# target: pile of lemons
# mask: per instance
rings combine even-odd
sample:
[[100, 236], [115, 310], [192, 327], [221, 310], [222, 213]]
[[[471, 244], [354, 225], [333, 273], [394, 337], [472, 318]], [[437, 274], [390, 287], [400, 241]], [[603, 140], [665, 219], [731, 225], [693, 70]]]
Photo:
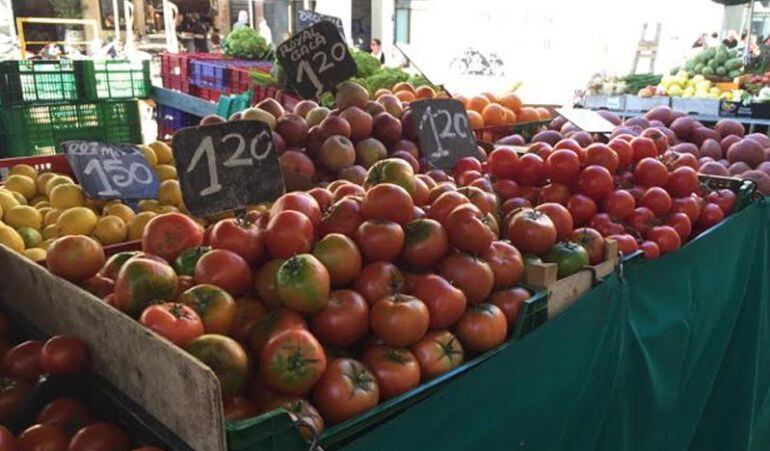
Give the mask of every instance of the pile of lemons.
[[139, 146], [145, 157], [157, 172], [160, 183], [158, 198], [138, 201], [139, 210], [135, 211], [120, 200], [101, 200], [89, 198], [81, 187], [70, 176], [47, 172], [40, 173], [30, 165], [20, 164], [10, 168], [8, 176], [0, 186], [0, 243], [36, 261], [44, 261], [47, 249], [55, 239], [68, 235], [87, 235], [106, 245], [110, 245], [140, 239], [148, 221], [158, 214], [172, 212], [186, 212], [176, 174], [171, 147], [162, 142]]

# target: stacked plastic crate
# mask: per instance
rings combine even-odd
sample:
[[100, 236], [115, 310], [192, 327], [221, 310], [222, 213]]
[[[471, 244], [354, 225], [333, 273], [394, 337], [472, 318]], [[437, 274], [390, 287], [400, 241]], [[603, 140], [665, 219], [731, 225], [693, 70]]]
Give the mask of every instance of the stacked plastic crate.
[[91, 140], [107, 142], [140, 143], [142, 138], [141, 125], [137, 99], [150, 97], [149, 61], [136, 61], [114, 60], [94, 61], [47, 60], [43, 61], [0, 61], [0, 158], [53, 154], [59, 151], [59, 143], [69, 140]]

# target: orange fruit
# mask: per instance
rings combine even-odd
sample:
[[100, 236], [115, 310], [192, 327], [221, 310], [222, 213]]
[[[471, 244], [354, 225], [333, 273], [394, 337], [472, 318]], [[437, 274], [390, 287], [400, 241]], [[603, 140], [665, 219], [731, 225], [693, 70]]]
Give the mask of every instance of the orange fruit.
[[415, 90], [413, 86], [410, 83], [406, 82], [399, 82], [394, 85], [392, 89], [393, 93], [397, 93], [401, 91], [407, 91], [413, 94], [414, 94]]
[[416, 99], [433, 99], [436, 94], [434, 90], [429, 86], [419, 86], [415, 91], [415, 95]]
[[389, 90], [385, 88], [381, 88], [377, 90], [372, 97], [375, 101], [378, 98], [383, 95], [391, 94], [393, 93]]
[[484, 127], [484, 120], [481, 114], [473, 110], [467, 110], [467, 114], [469, 121], [469, 125], [473, 130], [478, 129]]
[[531, 107], [522, 107], [517, 113], [518, 122], [526, 122], [539, 121], [540, 117], [536, 109]]
[[482, 116], [485, 126], [494, 126], [503, 125], [507, 123], [507, 119], [508, 117], [503, 107], [495, 103], [491, 103], [485, 107], [482, 111]]
[[537, 107], [536, 110], [540, 118], [540, 120], [547, 120], [551, 119], [551, 113], [547, 108], [543, 107]]
[[515, 113], [518, 114], [520, 109], [522, 108], [522, 102], [516, 94], [512, 93], [508, 93], [500, 97], [498, 101], [501, 105], [510, 109]]
[[487, 98], [491, 103], [498, 103], [498, 99], [497, 96], [489, 92], [483, 92], [482, 95], [483, 96]]
[[503, 106], [502, 108], [503, 108], [506, 114], [506, 124], [514, 124], [516, 121], [516, 115], [512, 110], [508, 108]]
[[481, 96], [472, 96], [468, 101], [466, 105], [466, 109], [477, 111], [475, 112], [481, 113], [485, 107], [491, 103], [487, 97]]
[[404, 90], [399, 91], [395, 92], [395, 96], [401, 101], [404, 102], [411, 102], [415, 100], [415, 96], [412, 92]]
[[455, 95], [454, 99], [460, 101], [467, 110], [468, 99], [467, 97], [460, 95], [456, 96]]

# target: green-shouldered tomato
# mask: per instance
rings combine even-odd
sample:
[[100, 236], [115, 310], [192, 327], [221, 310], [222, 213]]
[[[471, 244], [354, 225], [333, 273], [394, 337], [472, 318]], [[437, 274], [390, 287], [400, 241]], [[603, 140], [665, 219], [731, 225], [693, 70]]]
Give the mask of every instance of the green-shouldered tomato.
[[557, 276], [560, 278], [566, 277], [575, 273], [584, 267], [589, 264], [589, 257], [585, 248], [579, 244], [571, 242], [562, 242], [556, 244], [547, 252], [543, 256], [543, 262], [556, 263], [558, 266]]
[[275, 334], [281, 331], [292, 328], [298, 328], [307, 329], [307, 324], [303, 318], [299, 314], [292, 310], [283, 307], [279, 307], [271, 311], [255, 323], [251, 329], [249, 335], [249, 344], [252, 350], [259, 354], [269, 339]]
[[368, 188], [383, 183], [391, 183], [400, 186], [407, 191], [410, 195], [414, 193], [414, 170], [410, 164], [404, 160], [396, 158], [388, 158], [377, 162], [368, 169], [364, 187]]
[[294, 328], [285, 330], [274, 335], [268, 341], [261, 352], [260, 369], [267, 385], [271, 388], [285, 394], [302, 395], [308, 392], [311, 388], [321, 377], [326, 369], [327, 363], [326, 355], [321, 345], [309, 331], [299, 328]]
[[443, 226], [438, 222], [432, 219], [419, 219], [407, 223], [404, 227], [405, 239], [402, 251], [402, 255], [406, 262], [417, 267], [426, 268], [436, 265], [446, 254], [449, 248], [449, 241], [447, 233]]
[[199, 259], [212, 249], [208, 246], [196, 246], [187, 249], [178, 255], [174, 262], [174, 268], [179, 276], [193, 276], [195, 271], [195, 267]]
[[328, 271], [318, 259], [310, 254], [299, 254], [287, 260], [279, 269], [276, 276], [277, 282], [277, 291], [282, 304], [302, 313], [314, 313], [320, 311], [327, 303], [330, 291], [330, 279]]
[[361, 270], [362, 266], [362, 255], [355, 243], [351, 239], [344, 235], [339, 233], [330, 233], [316, 243], [313, 249], [313, 255], [327, 268], [330, 278], [330, 282], [333, 287], [340, 287], [348, 285], [357, 277]]
[[127, 260], [142, 253], [138, 251], [129, 251], [125, 252], [119, 252], [109, 257], [104, 265], [99, 272], [99, 275], [110, 279], [115, 280], [120, 270]]
[[225, 290], [210, 284], [199, 284], [187, 290], [179, 296], [178, 301], [192, 308], [200, 317], [204, 326], [205, 333], [210, 334], [230, 335], [235, 325], [237, 308], [235, 301]]
[[274, 259], [264, 264], [257, 272], [255, 278], [255, 287], [260, 300], [269, 308], [279, 307], [281, 303], [277, 290], [277, 274], [280, 267], [287, 260], [283, 259]]
[[219, 380], [223, 397], [236, 395], [242, 390], [246, 383], [248, 375], [249, 362], [246, 352], [234, 339], [218, 334], [205, 334], [189, 342], [185, 348], [188, 352], [210, 368], [215, 374]]
[[171, 300], [175, 297], [177, 290], [177, 275], [171, 267], [153, 260], [138, 258], [133, 258], [125, 263], [118, 274], [115, 285], [115, 293], [114, 306], [132, 316], [137, 317], [152, 302], [166, 300]]

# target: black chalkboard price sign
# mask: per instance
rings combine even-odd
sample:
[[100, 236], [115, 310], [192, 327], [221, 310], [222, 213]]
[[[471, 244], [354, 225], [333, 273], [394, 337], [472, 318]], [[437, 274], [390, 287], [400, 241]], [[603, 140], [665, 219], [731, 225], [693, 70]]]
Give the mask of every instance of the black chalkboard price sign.
[[156, 173], [135, 145], [80, 141], [65, 141], [61, 146], [78, 181], [89, 197], [101, 199], [152, 199], [157, 198], [159, 183]]
[[435, 100], [423, 100], [411, 103], [413, 125], [418, 137], [420, 148], [427, 161], [434, 167], [444, 169], [451, 169], [457, 160], [465, 157], [477, 155], [477, 145], [464, 108], [460, 101], [449, 99], [437, 99]]
[[296, 30], [300, 31], [325, 20], [333, 23], [343, 38], [344, 36], [344, 30], [342, 21], [340, 18], [319, 13], [309, 10], [301, 9], [297, 11], [296, 18]]
[[285, 192], [285, 188], [269, 125], [258, 121], [235, 121], [221, 124], [187, 128], [176, 132], [172, 142], [175, 156], [177, 172], [185, 205], [194, 215], [206, 216], [227, 211], [243, 209], [248, 206], [274, 200]]
[[277, 48], [277, 56], [287, 75], [287, 83], [296, 90], [304, 98], [315, 98], [356, 74], [358, 68], [349, 52], [347, 46], [334, 24], [327, 21], [322, 21], [293, 35]]

